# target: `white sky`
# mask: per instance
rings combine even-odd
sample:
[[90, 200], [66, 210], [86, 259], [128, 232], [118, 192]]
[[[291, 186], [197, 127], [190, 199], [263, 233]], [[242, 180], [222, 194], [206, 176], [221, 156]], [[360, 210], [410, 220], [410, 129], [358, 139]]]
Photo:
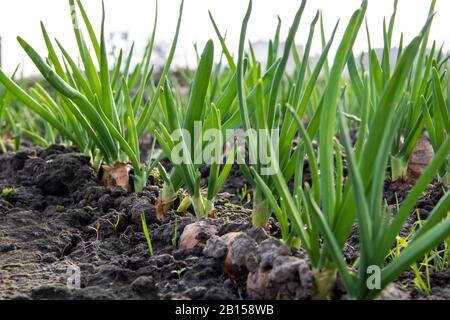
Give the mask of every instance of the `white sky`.
[[[44, 21], [50, 35], [57, 38], [72, 52], [76, 50], [70, 18], [68, 1], [58, 0], [3, 0], [0, 4], [0, 35], [3, 39], [3, 68], [10, 73], [18, 63], [23, 63], [26, 74], [35, 73], [34, 68], [17, 43], [15, 36], [20, 35], [33, 45], [40, 53], [46, 53], [39, 25], [40, 20]], [[247, 0], [185, 0], [185, 6], [179, 44], [177, 51], [177, 63], [181, 64], [194, 59], [192, 43], [197, 42], [200, 48], [210, 38], [217, 40], [208, 17], [208, 9], [211, 10], [222, 32], [228, 30], [227, 43], [234, 53], [237, 49], [241, 22], [247, 6]], [[130, 39], [136, 41], [137, 49], [142, 49], [152, 29], [154, 13], [154, 0], [105, 0], [107, 15], [107, 31], [129, 31]], [[288, 29], [301, 0], [254, 0], [252, 16], [248, 32], [248, 38], [253, 41], [272, 39], [276, 27], [278, 14], [283, 21], [282, 38], [286, 37]], [[339, 40], [351, 14], [360, 6], [361, 0], [309, 0], [297, 37], [297, 44], [301, 45], [305, 42], [309, 29], [309, 25], [317, 9], [322, 9], [328, 36], [337, 19], [341, 19], [337, 40]], [[425, 21], [431, 0], [399, 0], [399, 8], [394, 37], [396, 44], [400, 36], [400, 32], [405, 32], [405, 40], [410, 40], [418, 33]], [[383, 47], [382, 30], [383, 17], [390, 17], [394, 0], [369, 0], [369, 7], [367, 15], [374, 47]], [[159, 17], [157, 41], [171, 43], [178, 14], [179, 0], [159, 0]], [[438, 0], [436, 16], [430, 38], [440, 43], [450, 43], [450, 32], [448, 23], [450, 19], [450, 0]], [[98, 31], [101, 11], [101, 0], [84, 0], [84, 4]], [[365, 32], [361, 32], [355, 47], [357, 51], [365, 51], [367, 47]], [[313, 50], [316, 53], [320, 51], [320, 42], [316, 41]]]

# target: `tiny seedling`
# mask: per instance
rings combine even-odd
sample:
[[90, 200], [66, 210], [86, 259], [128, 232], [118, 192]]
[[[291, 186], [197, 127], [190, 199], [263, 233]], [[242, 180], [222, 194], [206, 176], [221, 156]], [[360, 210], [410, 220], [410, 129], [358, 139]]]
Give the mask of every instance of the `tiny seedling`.
[[174, 230], [173, 232], [172, 243], [173, 248], [176, 248], [177, 246], [178, 230], [178, 219], [177, 215], [175, 215]]
[[95, 227], [91, 226], [88, 226], [88, 228], [96, 232], [96, 238], [95, 242], [96, 244], [99, 240], [100, 234], [100, 230], [101, 226], [99, 222], [98, 221]]
[[242, 188], [238, 189], [238, 192], [240, 199], [241, 202], [246, 202], [248, 203], [250, 199], [251, 201], [251, 196], [248, 189], [247, 184], [244, 184]]
[[117, 234], [117, 230], [121, 220], [120, 219], [120, 215], [119, 213], [116, 217], [115, 221], [113, 224], [112, 222], [108, 220], [108, 221], [111, 225], [115, 233], [116, 232]]
[[141, 215], [141, 219], [143, 231], [146, 239], [150, 255], [152, 257], [154, 256], [153, 249], [150, 236], [148, 229], [144, 212], [142, 212]]
[[4, 187], [6, 188], [3, 188], [1, 193], [2, 197], [2, 198], [7, 199], [11, 196], [17, 194], [17, 188], [11, 187], [13, 188], [8, 187]]
[[182, 269], [174, 270], [170, 273], [176, 274], [178, 278], [178, 280], [181, 280], [181, 275], [188, 269], [184, 268], [180, 268]]

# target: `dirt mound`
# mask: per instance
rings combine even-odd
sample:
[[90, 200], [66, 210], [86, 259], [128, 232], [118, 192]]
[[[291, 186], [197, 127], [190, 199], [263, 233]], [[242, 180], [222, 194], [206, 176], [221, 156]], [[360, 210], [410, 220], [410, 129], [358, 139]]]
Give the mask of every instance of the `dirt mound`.
[[[162, 222], [156, 219], [156, 204], [159, 186], [147, 186], [142, 193], [127, 193], [120, 189], [111, 190], [100, 186], [97, 174], [89, 165], [89, 159], [70, 148], [52, 145], [49, 149], [29, 148], [17, 153], [0, 156], [0, 299], [235, 299], [258, 298], [310, 299], [315, 292], [308, 261], [301, 251], [289, 249], [272, 236], [278, 235], [277, 224], [271, 221], [265, 230], [251, 228], [251, 211], [229, 201], [233, 196], [228, 192], [219, 196], [215, 206], [218, 211], [218, 219], [198, 221], [189, 211], [183, 217], [170, 212]], [[140, 216], [143, 211], [148, 221], [154, 254], [151, 258], [142, 229]], [[433, 276], [440, 296], [448, 295], [448, 276], [444, 274]], [[423, 210], [430, 210], [425, 200]], [[424, 296], [417, 292], [416, 298]], [[438, 197], [431, 193], [428, 197]]]

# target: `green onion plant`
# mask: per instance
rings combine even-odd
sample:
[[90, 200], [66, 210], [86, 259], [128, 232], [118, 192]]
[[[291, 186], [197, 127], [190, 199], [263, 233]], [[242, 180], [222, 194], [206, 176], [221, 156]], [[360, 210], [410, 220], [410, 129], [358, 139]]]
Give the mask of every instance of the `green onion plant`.
[[[397, 257], [386, 265], [386, 258], [399, 232], [425, 188], [432, 180], [450, 152], [450, 140], [445, 140], [435, 157], [413, 188], [397, 213], [393, 215], [383, 203], [383, 184], [394, 137], [402, 119], [402, 110], [408, 105], [400, 104], [399, 90], [405, 86], [424, 37], [430, 28], [431, 16], [422, 31], [404, 50], [375, 107], [370, 126], [370, 133], [361, 148], [359, 161], [350, 140], [345, 113], [337, 108], [340, 103], [339, 88], [343, 70], [351, 57], [353, 44], [363, 21], [368, 1], [363, 1], [361, 8], [352, 16], [337, 52], [323, 96], [322, 111], [319, 132], [319, 152], [315, 151], [309, 133], [293, 108], [289, 108], [302, 138], [300, 151], [307, 154], [312, 173], [312, 188], [307, 184], [303, 186], [300, 179], [301, 171], [297, 171], [292, 194], [281, 172], [273, 176], [280, 195], [279, 201], [274, 197], [269, 187], [255, 169], [250, 169], [277, 215], [286, 216], [292, 229], [309, 255], [316, 277], [317, 297], [325, 298], [332, 287], [337, 271], [351, 298], [367, 299], [376, 297], [382, 289], [413, 263], [448, 237], [450, 233], [450, 221], [447, 217], [450, 192], [446, 194], [434, 209], [430, 217], [405, 250]], [[341, 251], [355, 221], [360, 235], [360, 257], [355, 265], [348, 266]], [[370, 270], [380, 270], [379, 283], [372, 287], [367, 283], [371, 280]], [[344, 157], [347, 163], [349, 176], [344, 182], [343, 171]], [[340, 139], [336, 139], [337, 119], [340, 127]], [[362, 88], [366, 94], [369, 90], [367, 79]], [[298, 168], [303, 161], [302, 155], [297, 162]]]
[[[56, 99], [39, 84], [28, 94], [0, 70], [0, 82], [25, 105], [41, 117], [60, 133], [62, 140], [73, 143], [82, 151], [111, 166], [119, 162], [130, 162], [134, 170], [133, 176], [134, 188], [138, 192], [145, 186], [149, 173], [155, 164], [141, 165], [139, 139], [150, 124], [153, 112], [158, 105], [159, 91], [163, 86], [172, 61], [179, 33], [183, 6], [182, 1], [174, 40], [160, 81], [156, 89], [151, 85], [153, 70], [150, 63], [156, 31], [157, 19], [156, 13], [153, 31], [142, 62], [133, 71], [129, 71], [133, 49], [125, 60], [121, 52], [114, 66], [110, 69], [105, 39], [105, 10], [103, 9], [100, 38], [97, 38], [89, 19], [80, 1], [68, 0], [72, 9], [73, 28], [84, 70], [75, 63], [76, 59], [72, 58], [59, 41], [55, 40], [63, 57], [59, 57], [43, 23], [41, 24], [43, 36], [48, 50], [48, 58], [41, 57], [23, 38], [18, 37], [18, 41], [47, 81], [56, 92]], [[79, 10], [90, 40], [91, 50], [81, 29], [75, 8]], [[139, 89], [133, 96], [130, 92], [136, 85]]]
[[[224, 157], [222, 151], [225, 145], [222, 133], [222, 117], [218, 107], [208, 98], [208, 89], [213, 81], [213, 70], [214, 48], [213, 42], [209, 40], [206, 45], [200, 57], [198, 67], [191, 88], [186, 107], [180, 106], [178, 101], [174, 98], [172, 89], [167, 80], [163, 92], [162, 104], [167, 125], [160, 123], [161, 133], [156, 133], [157, 139], [164, 152], [174, 166], [171, 175], [163, 174], [164, 182], [160, 206], [162, 211], [172, 202], [178, 189], [182, 186], [186, 188], [189, 194], [189, 198], [197, 217], [205, 217], [213, 213], [215, 197], [228, 176], [234, 160], [235, 148], [231, 150], [223, 166], [221, 166]], [[208, 183], [206, 194], [202, 193], [201, 178], [199, 168], [203, 161], [210, 161], [210, 166]], [[214, 129], [216, 134], [210, 137], [209, 143], [205, 143], [203, 134], [209, 129]], [[204, 158], [206, 148], [213, 148], [213, 153], [210, 158]], [[202, 123], [201, 132], [196, 132], [196, 124]], [[212, 119], [211, 123], [207, 121], [203, 124], [201, 119]], [[195, 160], [201, 155], [200, 161]], [[165, 170], [160, 165], [161, 171]]]

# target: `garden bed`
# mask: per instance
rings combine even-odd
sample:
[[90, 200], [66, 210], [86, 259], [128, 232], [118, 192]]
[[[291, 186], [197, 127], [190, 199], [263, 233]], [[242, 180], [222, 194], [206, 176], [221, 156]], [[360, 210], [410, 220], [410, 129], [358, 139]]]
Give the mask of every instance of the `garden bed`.
[[[315, 294], [315, 286], [307, 258], [301, 250], [290, 249], [281, 244], [277, 225], [272, 218], [265, 229], [251, 227], [251, 212], [241, 201], [241, 195], [236, 195], [243, 182], [237, 167], [216, 202], [217, 218], [210, 220], [199, 220], [189, 212], [182, 215], [172, 211], [161, 221], [156, 220], [156, 205], [159, 189], [157, 185], [149, 185], [140, 193], [126, 193], [119, 189], [113, 190], [100, 186], [96, 172], [89, 166], [89, 158], [70, 148], [52, 146], [47, 149], [36, 147], [24, 148], [19, 152], [0, 156], [0, 190], [5, 190], [0, 201], [0, 299], [254, 299], [312, 299]], [[386, 298], [425, 299], [450, 299], [450, 269], [439, 273], [430, 273], [432, 294], [428, 297], [417, 289], [412, 282], [414, 274], [408, 270], [382, 296]], [[425, 218], [443, 195], [442, 186], [431, 184], [417, 205], [421, 218]], [[389, 204], [395, 204], [396, 197], [400, 202], [408, 191], [408, 184], [398, 182], [385, 184], [385, 197]], [[358, 235], [354, 232], [345, 246], [345, 257], [350, 261], [357, 257]], [[81, 289], [67, 288], [68, 271], [76, 267], [80, 268]], [[154, 253], [151, 258], [142, 228], [141, 211], [145, 212]], [[345, 291], [339, 286], [333, 290], [333, 299], [345, 299]], [[188, 225], [197, 231], [193, 239], [183, 233]], [[417, 213], [412, 213], [404, 232], [417, 220]]]

